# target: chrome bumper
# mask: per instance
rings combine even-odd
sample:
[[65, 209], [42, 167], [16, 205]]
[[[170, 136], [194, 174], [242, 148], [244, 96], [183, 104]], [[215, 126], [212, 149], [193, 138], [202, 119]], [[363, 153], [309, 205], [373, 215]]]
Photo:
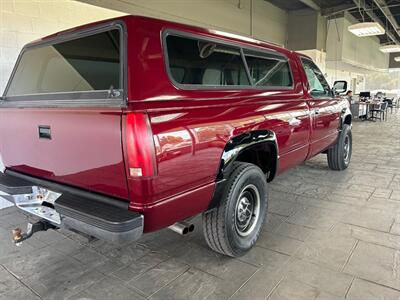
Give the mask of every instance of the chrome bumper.
[[135, 241], [140, 238], [143, 233], [144, 222], [143, 217], [140, 213], [129, 211], [127, 202], [116, 199], [45, 181], [11, 171], [4, 173], [0, 173], [0, 197], [13, 203], [26, 214], [34, 216], [58, 228], [63, 228], [70, 229], [114, 243]]
[[0, 191], [0, 196], [4, 199], [14, 203], [16, 207], [28, 213], [37, 217], [45, 220], [57, 226], [61, 226], [61, 217], [59, 213], [54, 209], [54, 203], [62, 194], [40, 187], [36, 186], [32, 186], [32, 193], [18, 194], [13, 195], [2, 191]]

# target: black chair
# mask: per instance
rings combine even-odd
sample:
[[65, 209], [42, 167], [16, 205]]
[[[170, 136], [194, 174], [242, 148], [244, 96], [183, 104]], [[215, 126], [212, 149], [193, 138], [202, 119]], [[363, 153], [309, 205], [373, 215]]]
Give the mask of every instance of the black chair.
[[397, 110], [399, 108], [400, 100], [399, 98], [394, 98], [393, 105]]
[[385, 114], [388, 106], [388, 102], [382, 102], [380, 103], [375, 105], [374, 108], [369, 110], [369, 111], [371, 114], [370, 119], [374, 120], [379, 119], [380, 121], [385, 120]]
[[390, 107], [391, 113], [392, 115], [393, 111], [393, 106], [394, 108], [393, 101], [395, 99], [391, 98], [393, 99], [384, 99], [383, 101], [388, 103], [387, 108], [388, 110]]

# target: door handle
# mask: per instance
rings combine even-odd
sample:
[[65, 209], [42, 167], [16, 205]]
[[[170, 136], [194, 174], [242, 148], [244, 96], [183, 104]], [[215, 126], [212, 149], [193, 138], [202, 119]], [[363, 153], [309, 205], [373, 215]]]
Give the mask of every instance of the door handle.
[[314, 112], [316, 115], [320, 113], [319, 109], [315, 109]]

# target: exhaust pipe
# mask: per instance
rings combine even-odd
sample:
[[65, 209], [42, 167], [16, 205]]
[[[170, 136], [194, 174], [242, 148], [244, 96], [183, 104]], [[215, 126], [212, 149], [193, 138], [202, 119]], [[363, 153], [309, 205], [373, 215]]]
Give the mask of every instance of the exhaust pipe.
[[185, 235], [189, 233], [194, 231], [194, 224], [183, 222], [178, 222], [168, 227], [171, 230], [181, 235]]

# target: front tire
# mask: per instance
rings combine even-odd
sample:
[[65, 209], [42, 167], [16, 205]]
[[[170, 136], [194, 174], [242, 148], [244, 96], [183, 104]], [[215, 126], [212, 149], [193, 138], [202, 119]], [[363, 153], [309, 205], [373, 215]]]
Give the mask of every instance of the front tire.
[[350, 162], [352, 153], [352, 137], [351, 126], [345, 123], [342, 130], [340, 134], [337, 142], [334, 146], [329, 149], [327, 154], [328, 164], [329, 168], [333, 170], [345, 170], [348, 166]]
[[237, 162], [234, 166], [229, 178], [228, 178], [223, 196], [218, 206], [214, 209], [203, 213], [203, 230], [207, 243], [212, 250], [233, 257], [238, 257], [243, 255], [253, 247], [257, 240], [264, 224], [267, 208], [267, 184], [265, 175], [259, 167], [249, 163]]

